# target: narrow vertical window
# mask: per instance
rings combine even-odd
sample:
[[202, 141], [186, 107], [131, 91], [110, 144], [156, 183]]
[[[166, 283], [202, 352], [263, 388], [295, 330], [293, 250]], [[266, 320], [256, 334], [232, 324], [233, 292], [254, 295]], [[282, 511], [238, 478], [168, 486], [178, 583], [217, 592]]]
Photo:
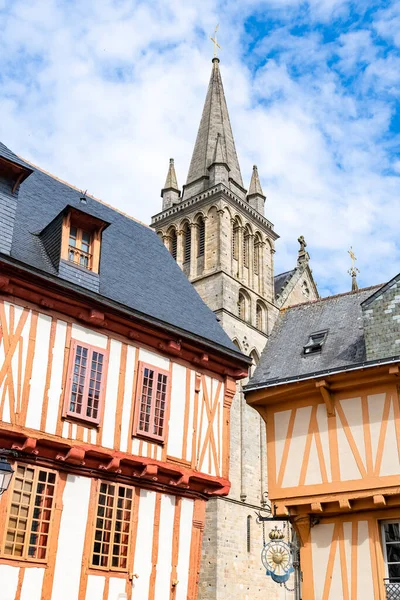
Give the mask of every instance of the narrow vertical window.
[[96, 424], [100, 423], [101, 402], [102, 404], [104, 394], [106, 369], [106, 351], [92, 346], [85, 345], [73, 339], [71, 347], [71, 352], [69, 366], [69, 377], [65, 395], [64, 416], [75, 417]]
[[190, 227], [188, 223], [187, 222], [184, 228], [184, 259], [185, 263], [190, 261], [191, 253], [191, 231]]
[[97, 500], [95, 528], [91, 562], [92, 567], [118, 571], [127, 571], [129, 567], [128, 562], [128, 556], [131, 543], [131, 525], [133, 505], [133, 488], [112, 483], [100, 482]]
[[50, 530], [53, 514], [56, 479], [56, 473], [45, 469], [18, 464], [11, 485], [11, 501], [6, 523], [6, 534], [3, 549], [3, 556], [15, 557], [25, 560], [30, 560], [44, 562], [47, 558]]
[[164, 439], [166, 424], [165, 423], [169, 390], [169, 373], [153, 367], [149, 365], [140, 364], [140, 377], [138, 383], [137, 405], [136, 414], [136, 426], [134, 432], [135, 435], [140, 435], [161, 441]]
[[239, 293], [238, 306], [238, 315], [241, 319], [245, 320], [246, 316], [246, 301], [244, 296], [243, 293]]
[[232, 257], [236, 260], [238, 260], [239, 254], [238, 241], [239, 243], [239, 225], [237, 221], [235, 221], [233, 226], [232, 235]]
[[259, 250], [260, 246], [259, 244], [259, 240], [256, 238], [254, 242], [254, 274], [258, 275], [259, 271]]
[[256, 309], [256, 328], [260, 330], [263, 330], [263, 310], [260, 304], [257, 304]]
[[201, 218], [198, 223], [198, 256], [204, 256], [205, 246], [205, 223], [203, 218]]
[[171, 252], [172, 256], [176, 261], [177, 257], [177, 236], [176, 231], [177, 230], [173, 229], [170, 236], [171, 238]]
[[244, 232], [243, 239], [243, 264], [245, 267], [249, 267], [249, 234], [247, 230]]

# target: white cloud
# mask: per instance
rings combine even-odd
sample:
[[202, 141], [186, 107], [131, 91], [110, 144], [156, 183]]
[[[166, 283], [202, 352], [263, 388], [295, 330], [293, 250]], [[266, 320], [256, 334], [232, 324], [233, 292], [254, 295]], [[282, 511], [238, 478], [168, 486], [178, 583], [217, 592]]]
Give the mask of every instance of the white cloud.
[[[267, 197], [267, 214], [282, 237], [277, 246], [276, 263], [278, 271], [291, 268], [295, 262], [298, 234], [306, 235], [316, 277], [323, 290], [340, 291], [349, 288], [347, 248], [352, 244], [359, 256], [360, 280], [365, 286], [392, 277], [399, 268], [398, 225], [400, 188], [395, 141], [389, 134], [393, 96], [398, 86], [398, 57], [395, 52], [381, 57], [373, 36], [366, 28], [345, 33], [326, 44], [319, 32], [296, 36], [284, 25], [266, 30], [250, 57], [242, 58], [249, 38], [244, 35], [244, 20], [254, 11], [276, 10], [292, 24], [305, 5], [299, 0], [282, 0], [233, 2], [164, 0], [143, 3], [132, 0], [69, 2], [44, 1], [40, 13], [31, 0], [14, 0], [0, 16], [0, 139], [16, 152], [53, 173], [146, 222], [161, 208], [160, 190], [164, 182], [170, 155], [174, 156], [180, 185], [184, 184], [211, 70], [212, 47], [208, 37], [220, 21], [221, 68], [244, 181], [248, 186], [252, 164], [257, 163]], [[303, 19], [323, 20], [347, 13], [349, 1], [310, 0]], [[378, 35], [394, 35], [389, 14], [379, 12]], [[355, 78], [355, 83], [346, 88], [341, 74]], [[252, 71], [258, 60], [264, 65]]]

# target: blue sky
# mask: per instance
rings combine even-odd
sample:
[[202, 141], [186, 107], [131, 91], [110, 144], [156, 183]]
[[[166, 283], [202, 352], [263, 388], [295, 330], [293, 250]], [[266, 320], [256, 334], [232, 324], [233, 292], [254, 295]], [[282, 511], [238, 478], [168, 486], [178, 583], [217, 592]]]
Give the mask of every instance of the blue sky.
[[180, 186], [185, 181], [211, 69], [212, 47], [209, 37], [219, 22], [221, 69], [244, 182], [248, 186], [252, 165], [257, 163], [267, 201], [266, 214], [280, 235], [275, 256], [276, 273], [294, 267], [299, 234], [306, 236], [315, 278], [323, 295], [350, 289], [348, 248], [352, 245], [358, 257], [359, 281], [363, 287], [386, 281], [400, 271], [400, 3], [392, 1], [338, 0], [196, 0], [189, 2], [181, 0], [0, 0], [0, 139], [14, 151], [47, 170], [145, 222], [161, 208], [160, 195], [170, 156], [174, 157]]

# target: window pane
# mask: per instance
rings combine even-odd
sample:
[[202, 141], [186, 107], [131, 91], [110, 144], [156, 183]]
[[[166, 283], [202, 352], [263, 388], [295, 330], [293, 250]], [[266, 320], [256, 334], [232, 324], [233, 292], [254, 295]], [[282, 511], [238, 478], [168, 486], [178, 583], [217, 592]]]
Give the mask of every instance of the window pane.
[[138, 429], [143, 432], [150, 433], [150, 420], [152, 399], [153, 391], [154, 375], [154, 371], [146, 367], [144, 368], [142, 389], [140, 409], [139, 418]]
[[388, 565], [388, 570], [389, 578], [400, 578], [400, 564], [392, 564]]
[[[55, 475], [45, 470], [35, 470], [29, 467], [18, 466], [13, 483], [13, 493], [7, 527], [6, 542], [4, 550], [5, 554], [45, 561], [46, 557], [52, 512], [52, 508], [55, 486], [47, 485], [49, 481], [55, 482]], [[20, 494], [20, 489], [26, 490], [24, 494]], [[35, 482], [35, 472], [37, 477]]]
[[385, 523], [384, 526], [385, 537], [385, 541], [390, 542], [396, 541], [400, 541], [400, 523]]
[[400, 563], [400, 544], [398, 543], [391, 543], [386, 545], [387, 553], [387, 559], [388, 563], [392, 563], [396, 562]]
[[73, 371], [69, 408], [69, 412], [81, 415], [83, 406], [85, 381], [87, 370], [87, 357], [88, 349], [78, 345], [76, 347]]
[[91, 367], [89, 375], [89, 383], [87, 404], [86, 411], [86, 415], [88, 418], [98, 420], [99, 416], [99, 410], [101, 385], [103, 354], [93, 350], [91, 362]]
[[[92, 558], [92, 566], [97, 566], [104, 567], [116, 570], [126, 570], [128, 567], [127, 557], [130, 544], [130, 523], [132, 514], [132, 489], [124, 486], [117, 486], [102, 483], [100, 489], [98, 500], [96, 527], [94, 539]], [[104, 518], [104, 506], [106, 506], [106, 515]], [[121, 531], [127, 533], [121, 536]]]
[[90, 242], [91, 238], [90, 233], [83, 231], [82, 232], [82, 239], [81, 248], [83, 251], [88, 253], [90, 248]]
[[163, 374], [159, 373], [158, 376], [157, 381], [156, 400], [155, 405], [154, 422], [154, 426], [153, 433], [160, 438], [163, 434], [166, 403], [167, 389], [167, 376]]
[[70, 230], [69, 241], [69, 245], [75, 247], [76, 247], [77, 230], [75, 227], [71, 227]]

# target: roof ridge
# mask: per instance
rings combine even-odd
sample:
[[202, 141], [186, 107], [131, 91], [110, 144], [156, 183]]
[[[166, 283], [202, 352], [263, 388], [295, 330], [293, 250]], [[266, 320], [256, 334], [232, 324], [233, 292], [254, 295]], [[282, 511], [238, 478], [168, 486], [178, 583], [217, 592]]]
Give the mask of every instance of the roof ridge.
[[280, 277], [289, 273], [293, 272], [296, 268], [295, 266], [294, 268], [289, 270], [285, 272], [279, 273], [276, 275], [274, 275], [274, 278], [279, 277]]
[[[149, 229], [153, 229], [150, 226], [136, 218], [115, 207], [111, 205], [91, 194], [85, 192], [85, 196], [87, 196], [107, 207], [117, 212], [127, 218]], [[82, 193], [82, 190], [58, 177], [49, 172], [26, 159], [18, 155], [15, 155], [21, 160], [25, 162], [39, 171], [59, 182], [77, 191]]]
[[300, 303], [283, 308], [279, 311], [283, 313], [289, 309], [307, 305], [312, 305], [330, 300], [333, 300], [337, 298], [349, 295], [358, 295], [359, 293], [374, 289], [380, 289], [384, 284], [375, 284], [375, 285], [364, 287], [366, 288], [361, 288], [356, 291], [350, 291], [337, 294], [330, 296], [322, 297], [312, 300], [305, 302]]

